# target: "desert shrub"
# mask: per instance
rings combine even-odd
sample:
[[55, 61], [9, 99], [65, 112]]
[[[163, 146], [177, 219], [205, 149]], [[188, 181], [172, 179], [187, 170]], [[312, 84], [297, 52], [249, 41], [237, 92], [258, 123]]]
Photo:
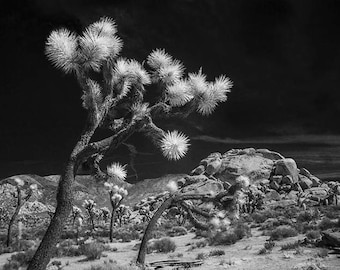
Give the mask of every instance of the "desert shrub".
[[167, 236], [167, 233], [163, 232], [165, 231], [159, 230], [155, 230], [153, 231], [152, 232], [150, 238], [159, 239]]
[[262, 223], [268, 219], [269, 218], [274, 218], [278, 216], [279, 214], [279, 212], [275, 212], [277, 211], [266, 209], [268, 210], [266, 210], [255, 212], [251, 215], [252, 220], [257, 223]]
[[317, 253], [317, 256], [321, 258], [324, 258], [328, 256], [328, 249], [324, 248], [320, 249]]
[[275, 242], [271, 240], [267, 241], [264, 243], [264, 248], [271, 251], [275, 246]]
[[22, 238], [25, 239], [29, 240], [32, 239], [38, 239], [36, 238], [42, 239], [47, 229], [47, 226], [40, 226], [36, 228], [33, 229], [35, 230], [25, 230], [22, 235]]
[[300, 211], [300, 209], [296, 207], [291, 207], [287, 208], [284, 208], [281, 213], [281, 214], [284, 218], [289, 220], [297, 216]]
[[313, 220], [315, 218], [313, 214], [309, 211], [304, 211], [300, 213], [299, 213], [297, 217], [297, 221], [300, 222], [309, 222]]
[[76, 256], [80, 256], [83, 254], [81, 249], [77, 246], [75, 241], [71, 239], [67, 239], [65, 240], [60, 242], [56, 247], [54, 257], [58, 257], [67, 256], [71, 257]]
[[295, 228], [289, 226], [283, 225], [275, 229], [270, 232], [270, 239], [273, 240], [279, 240], [285, 238], [292, 237], [298, 235], [298, 233]]
[[306, 233], [307, 231], [316, 230], [318, 229], [318, 226], [315, 224], [304, 222], [300, 223], [295, 223], [293, 227], [300, 233]]
[[80, 250], [82, 255], [85, 255], [88, 260], [91, 260], [100, 259], [105, 248], [103, 244], [96, 242], [90, 242], [92, 243], [82, 244], [79, 248]]
[[184, 256], [183, 253], [177, 253], [175, 254], [171, 254], [170, 253], [169, 258], [182, 258]]
[[251, 236], [251, 230], [249, 226], [247, 224], [243, 223], [237, 223], [233, 230], [235, 235], [237, 236], [238, 240], [245, 238], [243, 237], [247, 237]]
[[117, 264], [118, 263], [112, 262], [104, 262], [103, 264], [99, 265], [92, 266], [89, 268], [86, 269], [89, 270], [141, 270], [141, 268], [137, 266], [133, 265], [122, 266]]
[[212, 250], [209, 252], [209, 256], [220, 256], [225, 255], [225, 251], [224, 250], [216, 249], [217, 250]]
[[72, 239], [76, 238], [77, 234], [76, 235], [76, 231], [72, 230], [67, 230], [63, 231], [63, 232], [61, 236], [61, 239]]
[[307, 239], [312, 240], [319, 239], [321, 238], [321, 234], [320, 231], [316, 230], [310, 230], [312, 231], [308, 231], [306, 234]]
[[131, 230], [128, 228], [124, 228], [120, 227], [122, 228], [117, 228], [113, 230], [113, 237], [118, 240], [122, 240], [122, 242], [129, 242], [133, 240], [138, 239], [140, 238], [140, 234], [136, 231]]
[[172, 230], [167, 231], [167, 235], [171, 237], [185, 235], [187, 234], [187, 231], [185, 227], [180, 226], [176, 226], [171, 229]]
[[19, 249], [19, 251], [25, 251], [31, 249], [36, 248], [36, 244], [33, 240], [29, 240], [21, 239], [21, 241], [20, 239], [18, 243]]
[[46, 270], [59, 270], [63, 269], [61, 261], [53, 261], [47, 266]]
[[57, 246], [55, 250], [54, 257], [58, 257], [69, 256], [67, 257], [79, 256], [83, 255], [83, 253], [81, 249], [77, 246]]
[[208, 239], [210, 245], [230, 245], [235, 243], [239, 240], [238, 236], [234, 233], [232, 232], [222, 231], [211, 235]]
[[152, 244], [148, 246], [148, 248], [147, 252], [149, 253], [153, 251], [164, 253], [174, 252], [176, 248], [176, 245], [174, 241], [173, 241], [169, 238], [162, 238], [152, 242]]
[[320, 230], [324, 230], [335, 227], [337, 226], [337, 222], [335, 222], [326, 217], [321, 220], [321, 221], [318, 225], [318, 226]]
[[202, 237], [207, 238], [209, 235], [210, 234], [209, 231], [205, 230], [203, 230], [197, 229], [195, 232], [196, 238], [200, 238]]
[[258, 255], [263, 255], [268, 253], [271, 252], [264, 247], [260, 249], [258, 253]]
[[290, 250], [297, 249], [301, 245], [300, 241], [296, 241], [294, 242], [290, 242], [285, 244], [281, 246], [281, 250]]
[[335, 219], [339, 217], [339, 215], [340, 205], [332, 205], [325, 207], [321, 208], [321, 212], [324, 213], [325, 217], [329, 218], [330, 219]]
[[29, 251], [21, 252], [17, 253], [11, 256], [10, 260], [4, 265], [2, 269], [5, 270], [16, 270], [20, 268], [20, 267], [24, 267], [28, 265], [33, 256], [35, 252], [35, 250], [27, 250]]
[[0, 245], [0, 255], [6, 253], [10, 253], [14, 252], [14, 251], [13, 247], [7, 247], [3, 244], [4, 245]]
[[264, 247], [262, 248], [258, 251], [258, 255], [262, 255], [270, 253], [273, 249], [275, 245], [275, 242], [271, 240], [268, 240], [270, 241], [266, 241], [264, 244]]
[[197, 260], [203, 260], [207, 258], [207, 254], [203, 252], [199, 253], [198, 253], [196, 257]]
[[206, 246], [207, 245], [207, 241], [206, 240], [202, 240], [202, 241], [195, 242], [197, 243], [195, 244], [197, 248], [201, 248]]

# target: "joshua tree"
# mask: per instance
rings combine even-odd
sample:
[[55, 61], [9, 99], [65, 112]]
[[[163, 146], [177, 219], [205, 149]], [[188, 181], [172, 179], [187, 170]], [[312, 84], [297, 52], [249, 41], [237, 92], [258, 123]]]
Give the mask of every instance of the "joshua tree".
[[95, 208], [96, 204], [93, 200], [89, 199], [90, 200], [85, 200], [82, 206], [85, 208], [88, 214], [91, 225], [91, 228], [92, 234], [95, 229], [94, 219], [95, 217]]
[[116, 212], [118, 223], [120, 227], [124, 224], [128, 224], [126, 223], [130, 221], [130, 220], [132, 212], [131, 211], [130, 207], [123, 204], [122, 204], [117, 208]]
[[110, 215], [110, 211], [108, 207], [104, 207], [100, 208], [100, 218], [102, 219], [104, 226], [105, 224], [109, 219], [111, 214]]
[[[128, 193], [126, 189], [123, 188], [108, 182], [105, 182], [104, 184], [108, 191], [110, 199], [111, 206], [112, 208], [111, 212], [110, 227], [110, 235], [109, 233], [110, 242], [113, 242], [113, 230], [115, 217], [115, 213], [120, 205], [122, 200], [126, 197]], [[119, 178], [119, 180], [124, 180], [126, 176], [126, 172], [122, 166], [118, 163], [115, 163], [108, 167], [108, 171], [110, 172], [110, 176], [115, 178]]]
[[[136, 263], [140, 265], [144, 265], [145, 261], [147, 243], [150, 237], [152, 231], [160, 217], [169, 209], [176, 207], [184, 212], [191, 223], [198, 229], [207, 230], [211, 229], [211, 226], [215, 227], [221, 227], [229, 226], [229, 219], [226, 214], [226, 210], [231, 211], [234, 219], [238, 219], [239, 199], [238, 192], [247, 187], [249, 183], [245, 177], [239, 177], [234, 185], [230, 186], [225, 190], [221, 182], [215, 178], [210, 178], [220, 183], [223, 188], [220, 192], [195, 193], [185, 192], [183, 188], [196, 183], [188, 182], [189, 183], [183, 182], [181, 188], [178, 188], [178, 186], [175, 182], [171, 181], [168, 186], [171, 192], [163, 195], [163, 202], [154, 213], [145, 230], [140, 247]], [[207, 202], [209, 206], [207, 210], [201, 205]]]
[[19, 214], [20, 210], [25, 203], [29, 200], [38, 187], [38, 183], [34, 182], [35, 181], [28, 182], [23, 180], [19, 178], [12, 178], [14, 179], [9, 178], [11, 179], [6, 179], [0, 183], [1, 184], [10, 184], [14, 186], [15, 190], [12, 194], [13, 196], [16, 200], [15, 208], [14, 212], [11, 217], [8, 224], [7, 235], [6, 245], [8, 248], [11, 244], [12, 240], [12, 228], [14, 223], [16, 219]]
[[[77, 168], [86, 161], [91, 161], [94, 173], [101, 176], [105, 175], [100, 166], [102, 159], [109, 154], [136, 132], [144, 133], [160, 149], [164, 156], [170, 160], [177, 160], [185, 156], [189, 145], [189, 139], [182, 133], [178, 131], [164, 131], [155, 124], [161, 118], [186, 117], [191, 113], [196, 111], [200, 114], [205, 115], [211, 114], [219, 103], [226, 101], [228, 93], [233, 83], [225, 76], [221, 76], [209, 83], [202, 71], [184, 76], [184, 67], [180, 61], [174, 59], [162, 49], [156, 49], [145, 59], [150, 71], [144, 68], [143, 64], [135, 60], [118, 57], [123, 44], [120, 38], [116, 35], [117, 29], [114, 21], [109, 18], [103, 18], [90, 25], [79, 35], [66, 29], [53, 30], [46, 41], [46, 55], [55, 67], [67, 74], [73, 74], [79, 83], [82, 93], [82, 106], [87, 112], [87, 117], [82, 134], [71, 152], [59, 182], [56, 212], [27, 270], [41, 270], [46, 268], [55, 247], [60, 237], [64, 223], [71, 211], [73, 198], [72, 189]], [[97, 141], [93, 141], [93, 136], [100, 127], [111, 131], [110, 135]], [[150, 83], [158, 86], [151, 99], [147, 100], [145, 96], [146, 88]]]

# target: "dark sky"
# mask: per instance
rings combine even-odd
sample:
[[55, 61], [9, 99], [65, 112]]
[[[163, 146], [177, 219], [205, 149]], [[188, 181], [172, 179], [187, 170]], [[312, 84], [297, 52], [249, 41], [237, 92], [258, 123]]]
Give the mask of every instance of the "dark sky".
[[1, 85], [0, 176], [35, 170], [42, 173], [58, 171], [78, 137], [84, 123], [85, 113], [81, 107], [80, 90], [73, 77], [53, 68], [44, 56], [44, 43], [50, 31], [63, 26], [79, 32], [87, 25], [104, 15], [115, 19], [121, 36], [125, 44], [122, 55], [143, 61], [153, 48], [164, 48], [171, 54], [185, 63], [188, 71], [196, 71], [202, 66], [209, 79], [224, 73], [234, 81], [235, 85], [227, 103], [221, 105], [213, 116], [206, 118], [195, 116], [175, 124], [191, 136], [208, 134], [212, 136], [237, 138], [260, 136], [274, 136], [294, 134], [340, 134], [339, 118], [340, 114], [340, 1], [334, 0], [305, 1], [295, 0], [188, 0], [108, 1], [32, 0], [24, 1], [8, 0], [9, 8], [1, 10]]

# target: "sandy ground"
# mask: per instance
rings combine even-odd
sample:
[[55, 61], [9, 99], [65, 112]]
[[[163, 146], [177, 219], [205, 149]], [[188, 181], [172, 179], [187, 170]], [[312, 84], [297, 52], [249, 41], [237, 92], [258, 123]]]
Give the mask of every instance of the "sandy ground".
[[[247, 238], [240, 241], [233, 245], [227, 246], [209, 246], [198, 248], [188, 251], [189, 247], [188, 244], [197, 242], [203, 239], [194, 239], [194, 234], [190, 233], [186, 235], [172, 238], [176, 243], [177, 247], [175, 253], [162, 254], [156, 253], [148, 254], [146, 258], [147, 263], [169, 259], [177, 254], [182, 253], [183, 257], [179, 260], [195, 260], [198, 254], [203, 252], [207, 254], [212, 250], [220, 249], [225, 251], [225, 255], [213, 257], [208, 257], [201, 266], [193, 268], [199, 270], [207, 269], [211, 270], [216, 269], [228, 269], [239, 270], [243, 269], [262, 270], [281, 270], [294, 269], [294, 266], [314, 263], [323, 265], [328, 270], [340, 270], [340, 259], [335, 255], [329, 255], [325, 258], [321, 258], [317, 255], [320, 250], [319, 248], [311, 248], [303, 247], [301, 253], [297, 254], [295, 250], [287, 251], [281, 251], [281, 246], [286, 243], [293, 242], [304, 237], [302, 236], [292, 237], [280, 241], [276, 241], [276, 245], [270, 254], [262, 255], [258, 255], [258, 251], [262, 248], [269, 236], [262, 236], [262, 232], [252, 229], [252, 237]], [[116, 252], [104, 252], [104, 257], [99, 260], [93, 261], [83, 261], [84, 257], [70, 257], [54, 258], [53, 260], [61, 261], [65, 270], [72, 270], [87, 269], [92, 265], [96, 265], [110, 260], [115, 261], [121, 265], [127, 265], [136, 259], [138, 251], [133, 248], [139, 241], [134, 241], [127, 243], [114, 243], [109, 245], [118, 249]], [[12, 254], [4, 254], [0, 256], [0, 265], [1, 267]]]

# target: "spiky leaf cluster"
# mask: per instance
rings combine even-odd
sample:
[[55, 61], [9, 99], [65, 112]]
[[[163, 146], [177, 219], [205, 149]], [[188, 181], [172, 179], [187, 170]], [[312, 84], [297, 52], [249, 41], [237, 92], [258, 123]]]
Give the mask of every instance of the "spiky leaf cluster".
[[[166, 133], [151, 122], [155, 112], [154, 108], [159, 105], [160, 113], [171, 116], [173, 111], [177, 112], [183, 107], [191, 112], [196, 110], [201, 115], [209, 115], [214, 111], [218, 104], [227, 100], [227, 96], [233, 84], [229, 78], [223, 75], [210, 82], [206, 80], [206, 75], [202, 73], [202, 69], [195, 73], [184, 74], [185, 68], [179, 60], [175, 59], [163, 49], [154, 49], [146, 59], [147, 71], [144, 65], [133, 59], [127, 59], [119, 56], [123, 43], [117, 35], [117, 28], [115, 23], [112, 19], [105, 17], [89, 26], [79, 35], [66, 29], [61, 29], [53, 31], [48, 38], [46, 44], [46, 55], [53, 65], [67, 73], [74, 72], [83, 90], [82, 101], [83, 107], [89, 111], [91, 121], [98, 126], [108, 128], [115, 132], [122, 132], [132, 120], [136, 123], [150, 119], [149, 123], [144, 125], [140, 130], [144, 130], [152, 140], [161, 150], [163, 155], [170, 160], [178, 160], [186, 155], [190, 140], [182, 133], [175, 131]], [[106, 172], [110, 177], [120, 180], [126, 180], [126, 168], [117, 163], [108, 166]], [[153, 83], [157, 84], [160, 89], [158, 98], [156, 97], [153, 103], [145, 101], [145, 87]], [[94, 79], [90, 71], [100, 72], [102, 79]]]

